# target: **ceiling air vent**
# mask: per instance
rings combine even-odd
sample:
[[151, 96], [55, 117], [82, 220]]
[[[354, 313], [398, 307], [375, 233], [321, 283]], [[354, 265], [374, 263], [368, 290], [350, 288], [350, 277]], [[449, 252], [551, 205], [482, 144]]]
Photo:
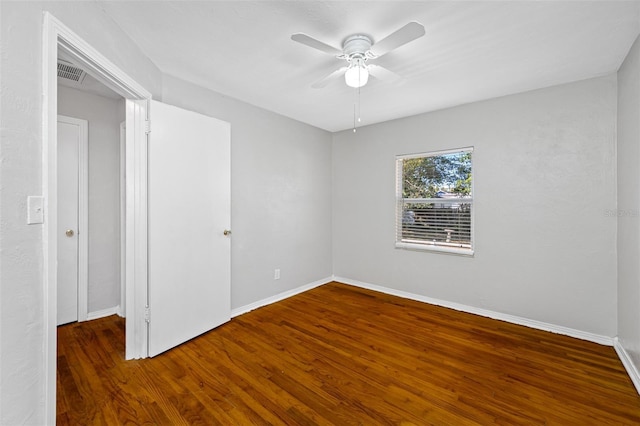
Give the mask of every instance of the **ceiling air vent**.
[[58, 71], [58, 77], [61, 78], [73, 81], [78, 83], [82, 83], [86, 75], [85, 71], [77, 67], [70, 63], [63, 61], [58, 61], [57, 67]]

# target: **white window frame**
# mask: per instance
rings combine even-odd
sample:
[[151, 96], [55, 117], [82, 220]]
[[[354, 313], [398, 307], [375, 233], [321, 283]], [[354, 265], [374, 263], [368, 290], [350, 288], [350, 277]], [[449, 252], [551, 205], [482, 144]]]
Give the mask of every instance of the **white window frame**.
[[[475, 252], [474, 224], [475, 208], [474, 202], [475, 192], [474, 187], [475, 181], [473, 159], [474, 147], [465, 147], [456, 149], [436, 151], [416, 154], [396, 155], [396, 213], [395, 234], [396, 236], [395, 247], [399, 249], [403, 249], [453, 254], [467, 256], [473, 256]], [[403, 198], [403, 160], [417, 158], [421, 158], [441, 156], [455, 153], [471, 153], [471, 165], [472, 187], [470, 198], [464, 198], [464, 203], [471, 203], [470, 226], [470, 248], [449, 246], [432, 243], [425, 241], [420, 243], [403, 241], [402, 234], [403, 206], [405, 202], [418, 202], [441, 203], [442, 199], [437, 198], [427, 199], [417, 199]]]

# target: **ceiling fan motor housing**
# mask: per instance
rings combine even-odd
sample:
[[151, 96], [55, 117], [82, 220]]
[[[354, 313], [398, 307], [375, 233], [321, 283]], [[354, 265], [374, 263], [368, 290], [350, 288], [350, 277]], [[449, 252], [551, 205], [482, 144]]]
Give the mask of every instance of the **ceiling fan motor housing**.
[[350, 60], [358, 58], [362, 59], [367, 58], [367, 53], [370, 49], [372, 45], [372, 40], [368, 37], [364, 35], [354, 35], [349, 37], [344, 41], [343, 46], [343, 52], [344, 56]]

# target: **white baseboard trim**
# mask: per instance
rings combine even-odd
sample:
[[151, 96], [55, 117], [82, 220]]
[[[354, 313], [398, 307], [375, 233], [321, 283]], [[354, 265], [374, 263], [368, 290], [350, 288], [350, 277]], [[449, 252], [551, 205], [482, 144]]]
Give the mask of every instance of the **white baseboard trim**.
[[120, 312], [119, 305], [117, 306], [97, 311], [87, 313], [87, 321], [101, 318], [109, 316], [116, 314], [120, 316]]
[[231, 310], [231, 316], [232, 318], [256, 309], [282, 300], [287, 298], [333, 281], [333, 277], [329, 277], [286, 291], [264, 299], [251, 303]]
[[422, 302], [482, 316], [532, 328], [564, 335], [609, 346], [613, 346], [614, 342], [613, 338], [557, 325], [493, 311], [429, 297], [394, 289], [350, 279], [342, 277], [334, 276], [332, 280], [342, 283], [375, 291]]
[[624, 348], [617, 337], [615, 337], [613, 346], [618, 356], [626, 370], [634, 385], [638, 393], [640, 394], [640, 373], [626, 350]]

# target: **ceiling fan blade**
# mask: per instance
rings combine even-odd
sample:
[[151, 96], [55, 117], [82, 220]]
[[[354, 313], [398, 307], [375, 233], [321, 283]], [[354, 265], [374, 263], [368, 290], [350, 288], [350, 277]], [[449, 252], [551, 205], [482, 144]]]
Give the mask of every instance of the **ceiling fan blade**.
[[345, 73], [348, 67], [345, 66], [338, 69], [334, 71], [325, 77], [312, 84], [311, 88], [323, 88], [333, 80], [339, 77]]
[[417, 22], [411, 22], [399, 29], [385, 38], [374, 44], [370, 50], [375, 57], [379, 57], [399, 47], [425, 35], [425, 30], [423, 25]]
[[369, 74], [378, 79], [392, 82], [399, 81], [404, 78], [398, 74], [387, 69], [381, 66], [374, 64], [369, 64], [367, 67]]
[[337, 56], [342, 55], [342, 51], [336, 48], [318, 40], [309, 36], [309, 35], [302, 33], [296, 33], [291, 36], [292, 40], [316, 49], [329, 54]]

